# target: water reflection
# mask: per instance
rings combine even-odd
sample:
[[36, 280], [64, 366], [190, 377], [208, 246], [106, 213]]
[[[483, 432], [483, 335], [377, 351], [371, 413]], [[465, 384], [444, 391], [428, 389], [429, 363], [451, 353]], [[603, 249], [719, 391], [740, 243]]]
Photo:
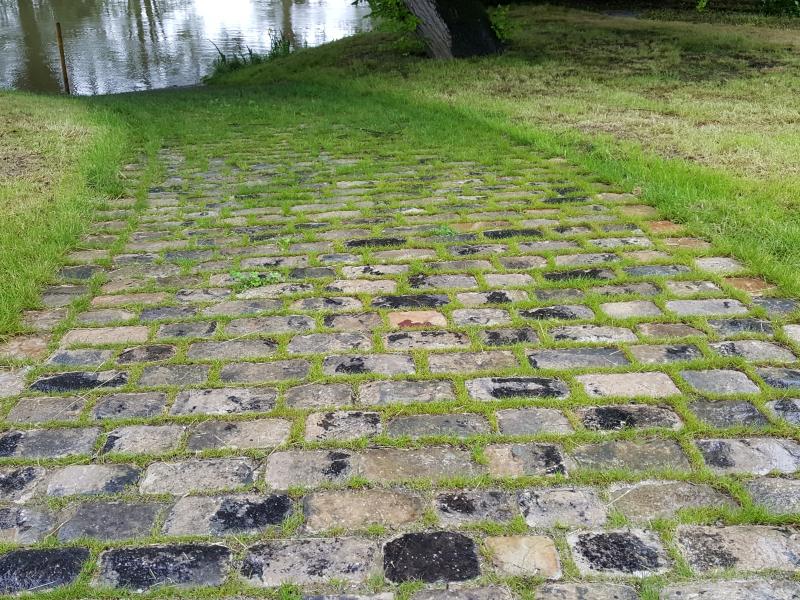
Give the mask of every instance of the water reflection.
[[212, 41], [226, 52], [248, 47], [260, 53], [268, 48], [270, 31], [286, 31], [300, 43], [316, 45], [349, 35], [368, 26], [365, 6], [352, 6], [352, 0], [0, 0], [0, 87], [52, 92], [62, 89], [55, 36], [55, 21], [62, 22], [68, 65], [73, 91], [83, 94], [108, 93], [195, 84], [207, 72], [216, 52]]

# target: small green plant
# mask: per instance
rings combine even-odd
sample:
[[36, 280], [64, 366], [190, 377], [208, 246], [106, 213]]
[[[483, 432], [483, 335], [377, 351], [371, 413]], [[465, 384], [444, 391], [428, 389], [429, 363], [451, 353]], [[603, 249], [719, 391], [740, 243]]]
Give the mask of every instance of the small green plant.
[[376, 20], [379, 28], [390, 31], [414, 31], [419, 23], [418, 18], [410, 11], [402, 0], [354, 0], [353, 5], [366, 4], [371, 8], [370, 18]]
[[502, 43], [509, 41], [515, 30], [517, 25], [510, 15], [509, 6], [502, 6], [498, 5], [489, 11], [491, 25], [495, 33]]
[[459, 233], [449, 225], [445, 224], [440, 224], [432, 229], [432, 233], [434, 236], [445, 237], [455, 237]]
[[277, 591], [277, 596], [279, 600], [302, 600], [302, 593], [299, 587], [295, 585], [289, 584], [283, 584]]
[[277, 240], [277, 245], [281, 251], [286, 252], [288, 251], [290, 246], [293, 242], [293, 239], [290, 237], [282, 237]]
[[270, 47], [266, 55], [266, 60], [272, 60], [278, 58], [287, 56], [297, 49], [295, 40], [293, 36], [281, 30], [278, 31], [270, 30], [269, 34], [270, 42]]
[[270, 47], [266, 53], [256, 53], [250, 47], [246, 47], [246, 51], [241, 49], [233, 52], [229, 55], [225, 54], [217, 45], [212, 42], [217, 51], [218, 55], [212, 63], [212, 73], [204, 79], [210, 79], [216, 76], [232, 72], [247, 66], [262, 64], [274, 59], [287, 56], [298, 49], [296, 42], [293, 36], [282, 31], [269, 30]]
[[234, 271], [229, 274], [237, 285], [245, 289], [260, 287], [267, 284], [280, 283], [283, 279], [283, 275], [277, 271], [272, 271], [264, 273], [260, 272], [246, 272]]

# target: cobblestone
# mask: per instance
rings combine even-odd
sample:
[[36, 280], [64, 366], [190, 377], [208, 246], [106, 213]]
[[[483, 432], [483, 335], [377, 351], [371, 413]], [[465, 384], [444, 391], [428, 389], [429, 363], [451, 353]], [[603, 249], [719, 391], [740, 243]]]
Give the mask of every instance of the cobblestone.
[[519, 510], [511, 493], [501, 491], [466, 490], [454, 492], [448, 492], [437, 495], [434, 502], [436, 512], [441, 522], [446, 525], [458, 525], [466, 523], [488, 521], [505, 522], [510, 520], [519, 514]]
[[793, 571], [797, 569], [797, 557], [800, 546], [796, 530], [762, 526], [735, 526], [723, 527], [701, 526], [680, 526], [676, 533], [677, 543], [688, 562], [697, 571], [713, 571], [728, 568], [736, 568], [745, 571], [754, 571], [766, 569]]
[[609, 490], [609, 505], [634, 521], [648, 521], [654, 519], [666, 519], [674, 517], [680, 510], [705, 507], [736, 507], [735, 503], [731, 498], [709, 486], [704, 484], [695, 484], [679, 481], [644, 481], [631, 484], [614, 484]]
[[[28, 332], [0, 345], [3, 425], [0, 441], [0, 575], [1, 591], [37, 590], [80, 582], [144, 591], [156, 586], [299, 585], [306, 600], [392, 600], [399, 582], [421, 581], [413, 600], [514, 600], [521, 590], [547, 600], [677, 598], [792, 598], [796, 597], [799, 445], [792, 428], [800, 423], [797, 300], [694, 237], [631, 195], [587, 177], [562, 160], [549, 162], [525, 149], [500, 171], [482, 162], [449, 162], [441, 148], [419, 148], [419, 160], [375, 151], [368, 165], [352, 157], [292, 149], [299, 129], [273, 134], [253, 165], [211, 141], [195, 149], [210, 162], [187, 161], [175, 150], [158, 153], [167, 180], [148, 184], [141, 210], [123, 204], [98, 216], [105, 222], [59, 271], [64, 283], [43, 289], [42, 309], [22, 315]], [[244, 286], [235, 271], [259, 274]], [[692, 571], [675, 571], [679, 556]], [[644, 588], [630, 577], [650, 576]], [[99, 291], [86, 283], [103, 276]], [[286, 207], [275, 198], [300, 198]], [[745, 581], [741, 573], [767, 571]]]
[[252, 585], [262, 587], [273, 587], [284, 583], [307, 584], [320, 584], [334, 578], [350, 583], [363, 583], [376, 569], [378, 547], [374, 542], [355, 538], [332, 538], [328, 539], [294, 540], [281, 540], [264, 542], [249, 548], [242, 567], [242, 575]]
[[418, 494], [401, 491], [376, 489], [360, 491], [322, 491], [311, 494], [304, 499], [304, 510], [306, 518], [305, 527], [307, 531], [314, 533], [341, 527], [348, 530], [359, 529], [375, 524], [393, 528], [398, 528], [421, 519], [425, 511], [425, 502]]
[[503, 537], [488, 537], [483, 541], [491, 556], [492, 562], [500, 573], [510, 576], [536, 576], [551, 579], [561, 579], [561, 568], [557, 550], [554, 543], [550, 538], [542, 536], [505, 536]]

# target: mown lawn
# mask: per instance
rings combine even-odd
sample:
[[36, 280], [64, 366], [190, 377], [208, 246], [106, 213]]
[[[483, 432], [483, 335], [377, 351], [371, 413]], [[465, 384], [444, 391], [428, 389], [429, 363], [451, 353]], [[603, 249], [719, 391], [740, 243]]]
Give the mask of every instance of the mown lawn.
[[3, 106], [0, 136], [12, 142], [4, 146], [0, 180], [0, 280], [0, 335], [17, 330], [19, 310], [36, 305], [37, 290], [54, 272], [59, 260], [87, 225], [92, 206], [124, 188], [114, 175], [120, 164], [142, 152], [151, 157], [162, 143], [222, 142], [238, 127], [274, 127], [283, 111], [301, 115], [316, 132], [319, 148], [343, 138], [358, 153], [358, 135], [343, 136], [342, 128], [368, 138], [403, 139], [410, 145], [443, 145], [465, 155], [497, 158], [506, 144], [527, 144], [534, 150], [565, 157], [603, 180], [635, 191], [665, 214], [715, 242], [717, 251], [734, 254], [791, 294], [800, 296], [800, 162], [800, 105], [796, 100], [800, 86], [800, 30], [778, 21], [766, 25], [670, 21], [677, 12], [649, 20], [613, 17], [562, 8], [526, 6], [510, 9], [515, 29], [504, 56], [444, 63], [429, 61], [413, 37], [386, 33], [365, 34], [217, 78], [209, 90], [175, 91], [71, 100], [5, 93], [0, 98]]

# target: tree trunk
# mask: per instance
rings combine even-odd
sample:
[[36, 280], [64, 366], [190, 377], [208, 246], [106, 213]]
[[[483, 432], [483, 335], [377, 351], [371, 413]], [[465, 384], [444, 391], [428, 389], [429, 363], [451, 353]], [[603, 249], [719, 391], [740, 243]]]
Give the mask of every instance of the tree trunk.
[[486, 55], [499, 52], [502, 46], [491, 25], [487, 12], [480, 0], [404, 0], [407, 7], [419, 20], [418, 32], [425, 41], [434, 58], [447, 59]]

